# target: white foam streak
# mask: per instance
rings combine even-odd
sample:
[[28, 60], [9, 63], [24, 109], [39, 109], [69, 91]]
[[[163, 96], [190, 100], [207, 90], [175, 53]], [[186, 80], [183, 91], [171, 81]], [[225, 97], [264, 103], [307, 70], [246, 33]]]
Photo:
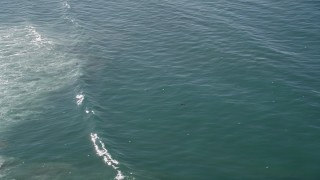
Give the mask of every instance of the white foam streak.
[[92, 141], [97, 155], [103, 157], [104, 162], [108, 165], [112, 167], [113, 169], [117, 170], [117, 174], [115, 178], [117, 180], [121, 180], [125, 177], [120, 170], [117, 169], [120, 167], [116, 166], [120, 163], [117, 160], [113, 159], [106, 149], [105, 145], [101, 140], [96, 133], [91, 133], [91, 141]]

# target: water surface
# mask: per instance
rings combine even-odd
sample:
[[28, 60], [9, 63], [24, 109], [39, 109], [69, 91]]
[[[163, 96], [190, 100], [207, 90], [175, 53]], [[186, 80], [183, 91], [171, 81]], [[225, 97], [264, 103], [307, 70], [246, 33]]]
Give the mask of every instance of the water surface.
[[221, 0], [213, 2], [202, 0], [196, 2], [187, 0], [159, 1], [80, 1], [69, 0], [33, 1], [1, 0], [0, 8], [0, 179], [146, 179], [150, 180], [163, 179], [318, 179], [320, 166], [319, 142], [320, 134], [320, 85], [319, 81], [320, 73], [319, 55], [320, 41], [320, 3], [313, 1], [294, 2], [290, 1], [229, 1]]

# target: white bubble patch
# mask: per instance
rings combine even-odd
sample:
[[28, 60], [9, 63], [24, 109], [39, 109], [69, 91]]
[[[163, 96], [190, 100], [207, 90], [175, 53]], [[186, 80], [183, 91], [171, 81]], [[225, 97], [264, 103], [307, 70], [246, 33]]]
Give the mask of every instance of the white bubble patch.
[[83, 94], [79, 94], [77, 95], [76, 96], [76, 102], [79, 107], [82, 103], [84, 99], [84, 95]]

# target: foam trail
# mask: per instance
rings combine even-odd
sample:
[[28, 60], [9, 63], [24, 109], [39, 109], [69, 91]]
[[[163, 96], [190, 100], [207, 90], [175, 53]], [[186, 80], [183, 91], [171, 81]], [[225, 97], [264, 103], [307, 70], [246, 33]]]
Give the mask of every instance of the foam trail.
[[104, 144], [96, 133], [91, 133], [91, 141], [92, 141], [97, 155], [103, 157], [104, 162], [108, 165], [112, 167], [113, 169], [117, 170], [117, 174], [115, 178], [113, 179], [120, 180], [121, 180], [125, 178], [125, 177], [119, 169], [118, 164], [119, 166], [119, 162], [111, 157], [111, 155], [107, 152], [109, 151], [105, 148], [105, 144]]

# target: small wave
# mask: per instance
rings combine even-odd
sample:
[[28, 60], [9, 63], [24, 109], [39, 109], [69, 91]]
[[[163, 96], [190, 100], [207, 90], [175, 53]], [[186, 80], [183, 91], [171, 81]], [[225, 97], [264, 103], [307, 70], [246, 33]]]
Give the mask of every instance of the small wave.
[[91, 141], [92, 141], [97, 155], [101, 157], [103, 157], [104, 162], [108, 165], [110, 166], [117, 171], [117, 174], [115, 178], [113, 179], [120, 180], [121, 180], [125, 178], [125, 177], [121, 171], [120, 171], [118, 166], [119, 164], [119, 162], [111, 157], [111, 156], [108, 152], [108, 151], [105, 147], [105, 145], [101, 140], [99, 136], [95, 133], [91, 133]]

